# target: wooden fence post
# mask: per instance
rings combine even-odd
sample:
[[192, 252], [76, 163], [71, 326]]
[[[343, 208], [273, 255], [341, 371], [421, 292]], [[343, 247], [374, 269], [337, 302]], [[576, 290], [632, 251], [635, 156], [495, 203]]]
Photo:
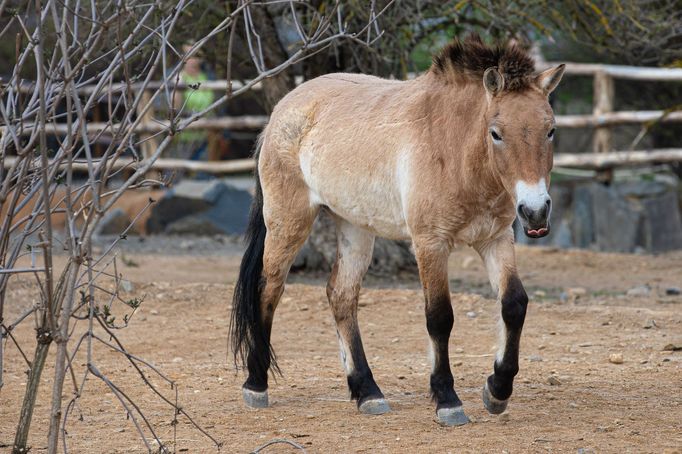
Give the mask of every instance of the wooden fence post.
[[[593, 83], [593, 115], [596, 116], [613, 112], [614, 104], [614, 82], [611, 76], [602, 70], [595, 73]], [[595, 127], [593, 138], [593, 153], [608, 153], [613, 150], [612, 137], [612, 132], [609, 126]], [[607, 184], [611, 182], [613, 178], [613, 169], [608, 168], [598, 171], [596, 175], [597, 180]]]
[[[593, 87], [593, 115], [598, 116], [604, 114], [613, 112], [614, 85], [613, 78], [604, 71], [599, 71], [595, 73]], [[596, 153], [602, 153], [609, 152], [613, 150], [611, 129], [607, 126], [595, 128], [593, 139], [593, 151]]]

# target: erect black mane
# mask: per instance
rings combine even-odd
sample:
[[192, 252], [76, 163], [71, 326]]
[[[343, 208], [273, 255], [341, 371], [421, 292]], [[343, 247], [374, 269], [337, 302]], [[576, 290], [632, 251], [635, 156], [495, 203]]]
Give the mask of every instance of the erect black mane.
[[492, 46], [486, 45], [478, 34], [472, 34], [462, 41], [457, 38], [434, 57], [431, 69], [434, 73], [446, 75], [450, 70], [468, 76], [482, 78], [486, 69], [494, 67], [503, 75], [505, 83], [505, 90], [510, 91], [525, 89], [530, 85], [535, 69], [533, 60], [526, 51], [515, 44], [507, 44]]

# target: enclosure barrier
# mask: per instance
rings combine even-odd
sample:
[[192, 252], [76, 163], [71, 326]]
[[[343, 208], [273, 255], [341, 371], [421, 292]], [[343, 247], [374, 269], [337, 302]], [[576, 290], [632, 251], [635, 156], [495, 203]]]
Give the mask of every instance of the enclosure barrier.
[[[629, 124], [682, 123], [682, 111], [626, 111], [614, 112], [614, 78], [657, 82], [670, 81], [682, 82], [682, 68], [655, 68], [596, 64], [566, 63], [566, 73], [570, 76], [593, 76], [593, 113], [588, 115], [556, 115], [556, 125], [560, 128], [595, 128], [591, 153], [559, 153], [554, 156], [554, 166], [559, 167], [599, 170], [607, 170], [618, 167], [682, 161], [682, 149], [659, 149], [643, 151], [613, 151], [611, 130], [612, 126]], [[160, 158], [153, 164], [152, 169], [200, 171], [215, 174], [243, 173], [252, 170], [256, 163], [251, 159], [205, 162], [176, 159]], [[233, 130], [260, 130], [267, 124], [268, 116], [246, 115], [199, 119], [187, 125], [186, 129]], [[149, 148], [154, 145], [153, 136], [170, 128], [170, 121], [156, 120], [152, 112], [145, 115], [145, 119], [134, 129], [149, 142], [142, 142]], [[116, 133], [121, 125], [105, 122], [89, 122], [84, 128], [93, 140], [108, 139]], [[245, 85], [240, 81], [215, 80], [203, 82], [200, 88], [224, 91]], [[46, 133], [59, 136], [68, 132], [67, 124], [53, 123], [46, 126]], [[135, 167], [141, 162], [126, 158], [120, 158], [112, 163], [113, 168]], [[112, 84], [108, 92], [114, 95], [128, 87], [121, 84]], [[543, 62], [538, 64], [538, 69], [543, 70], [557, 65], [558, 63]], [[183, 83], [168, 83], [169, 88], [192, 88]], [[23, 135], [30, 135], [33, 125], [28, 124], [21, 130]], [[165, 83], [156, 81], [146, 85], [147, 89], [160, 87]], [[91, 93], [94, 87], [87, 86], [77, 89], [84, 94]], [[3, 166], [8, 167], [13, 163], [12, 157], [5, 157]], [[86, 163], [74, 163], [74, 169], [87, 169]], [[33, 88], [25, 83], [20, 89], [29, 93]], [[4, 134], [7, 126], [0, 126], [0, 134]], [[144, 158], [152, 153], [143, 149]], [[258, 90], [262, 87], [258, 84], [252, 88]], [[297, 84], [303, 80], [299, 76]]]

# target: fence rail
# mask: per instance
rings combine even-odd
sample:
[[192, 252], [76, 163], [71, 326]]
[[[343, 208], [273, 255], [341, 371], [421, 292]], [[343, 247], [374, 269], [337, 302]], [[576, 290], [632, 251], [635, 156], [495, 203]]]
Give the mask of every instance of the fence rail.
[[[560, 153], [555, 155], [555, 166], [600, 170], [624, 166], [641, 165], [660, 162], [673, 162], [682, 161], [682, 149], [668, 149], [641, 151], [613, 151], [611, 127], [624, 124], [675, 123], [682, 123], [682, 111], [614, 111], [614, 79], [642, 80], [655, 82], [672, 81], [682, 82], [682, 68], [652, 68], [598, 64], [566, 63], [566, 74], [578, 76], [592, 76], [594, 81], [593, 112], [589, 115], [558, 115], [555, 120], [559, 128], [595, 128], [591, 153]], [[240, 160], [203, 162], [176, 159], [160, 158], [153, 164], [152, 169], [180, 169], [220, 174], [250, 171], [254, 166], [251, 159]], [[268, 116], [246, 115], [200, 119], [188, 125], [187, 129], [204, 129], [261, 130], [268, 121]], [[102, 122], [91, 122], [84, 126], [89, 136], [107, 140], [116, 133], [120, 125]], [[141, 122], [135, 129], [137, 133], [146, 135], [159, 133], [170, 128], [170, 123], [165, 120], [156, 120], [150, 115], [150, 120]], [[215, 80], [203, 82], [200, 88], [221, 91], [239, 88], [244, 84], [240, 81]], [[47, 134], [58, 135], [67, 133], [67, 124], [49, 124], [46, 129]], [[136, 161], [120, 158], [114, 163], [114, 167], [136, 166]], [[117, 93], [127, 87], [119, 83], [109, 86], [109, 93]], [[544, 62], [537, 65], [540, 70], [554, 66], [559, 63]], [[187, 83], [167, 83], [168, 87], [187, 88]], [[30, 135], [33, 125], [25, 125], [21, 134]], [[92, 93], [93, 87], [87, 86], [78, 89], [84, 94]], [[25, 83], [19, 89], [30, 92], [33, 86]], [[156, 81], [146, 88], [161, 87], [164, 82]], [[0, 126], [0, 134], [4, 134], [7, 126]], [[5, 166], [9, 166], [13, 159], [5, 159]]]

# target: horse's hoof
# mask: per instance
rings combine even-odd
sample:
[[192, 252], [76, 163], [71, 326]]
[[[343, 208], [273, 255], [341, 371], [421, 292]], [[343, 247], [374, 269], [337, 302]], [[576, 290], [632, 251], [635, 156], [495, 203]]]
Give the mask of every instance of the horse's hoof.
[[501, 414], [506, 410], [509, 399], [504, 400], [500, 400], [494, 397], [491, 393], [489, 389], [487, 380], [482, 393], [482, 399], [485, 407], [489, 413], [494, 414]]
[[252, 408], [268, 408], [268, 396], [267, 391], [259, 392], [251, 390], [246, 388], [242, 388], [242, 392], [244, 401], [246, 405]]
[[436, 411], [438, 421], [441, 425], [448, 426], [459, 426], [464, 425], [470, 422], [469, 418], [465, 414], [462, 406], [456, 406], [458, 407], [441, 408]]
[[380, 415], [389, 412], [390, 408], [386, 400], [382, 398], [376, 399], [370, 399], [365, 401], [360, 404], [358, 408], [361, 413], [373, 415]]

